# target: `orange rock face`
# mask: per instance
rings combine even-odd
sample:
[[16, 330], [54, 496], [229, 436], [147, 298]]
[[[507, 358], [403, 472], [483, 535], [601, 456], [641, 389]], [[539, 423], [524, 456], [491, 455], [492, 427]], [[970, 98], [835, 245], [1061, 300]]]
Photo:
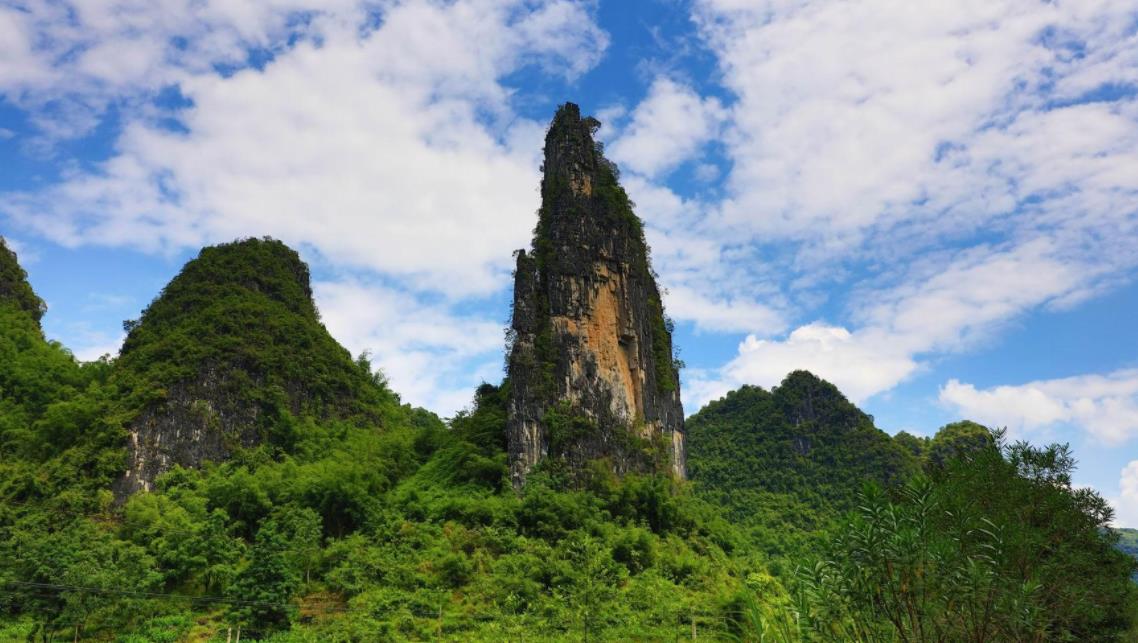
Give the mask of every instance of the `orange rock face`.
[[514, 339], [509, 361], [510, 390], [509, 435], [512, 477], [519, 487], [530, 470], [548, 456], [568, 464], [571, 475], [588, 461], [603, 460], [616, 473], [658, 471], [684, 477], [683, 419], [678, 378], [672, 356], [670, 328], [663, 315], [659, 292], [650, 268], [641, 225], [617, 179], [617, 173], [591, 138], [595, 120], [581, 118], [575, 105], [561, 107], [546, 138], [542, 206], [532, 252], [518, 252], [512, 331]]

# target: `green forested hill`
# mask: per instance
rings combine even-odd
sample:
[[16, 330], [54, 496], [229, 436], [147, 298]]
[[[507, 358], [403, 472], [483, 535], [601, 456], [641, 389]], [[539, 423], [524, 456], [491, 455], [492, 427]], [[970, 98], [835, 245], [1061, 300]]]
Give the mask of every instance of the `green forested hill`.
[[1120, 538], [1119, 543], [1120, 548], [1130, 554], [1138, 556], [1138, 529], [1125, 528], [1116, 529]]
[[[1118, 545], [1119, 549], [1138, 560], [1138, 529], [1124, 528], [1115, 529], [1119, 538]], [[1134, 578], [1138, 582], [1138, 571], [1136, 571]]]
[[135, 322], [126, 322], [129, 332], [110, 378], [131, 435], [130, 471], [116, 486], [122, 494], [148, 487], [156, 476], [174, 465], [197, 466], [207, 460], [223, 460], [237, 448], [264, 445], [270, 450], [292, 451], [300, 437], [300, 423], [311, 420], [346, 420], [357, 426], [382, 427], [393, 396], [374, 380], [366, 363], [359, 363], [327, 333], [313, 304], [308, 269], [294, 250], [273, 239], [250, 239], [205, 249], [190, 261]]
[[[690, 424], [692, 485], [663, 476], [615, 476], [602, 459], [571, 482], [551, 471], [532, 473], [520, 494], [508, 482], [504, 421], [511, 382], [478, 387], [469, 410], [445, 423], [431, 412], [405, 406], [363, 358], [354, 360], [323, 329], [306, 287], [308, 271], [290, 249], [263, 239], [206, 250], [148, 307], [116, 360], [80, 365], [64, 347], [44, 339], [24, 275], [0, 299], [0, 641], [223, 641], [235, 639], [285, 642], [407, 640], [686, 640], [695, 632], [703, 640], [834, 641], [1122, 640], [1134, 617], [1132, 564], [1105, 535], [1105, 503], [1089, 490], [1071, 490], [1069, 452], [1000, 443], [978, 425], [960, 425], [932, 440], [890, 440], [831, 386], [806, 373], [795, 373], [771, 393], [748, 387], [704, 409]], [[253, 417], [258, 441], [228, 440], [225, 451], [187, 467], [172, 462], [149, 489], [115, 500], [112, 485], [131, 465], [143, 427], [166, 427], [149, 457], [165, 456], [167, 440], [215, 430], [228, 439], [234, 417]]]
[[755, 530], [759, 541], [779, 552], [794, 544], [795, 534], [821, 529], [842, 512], [853, 508], [864, 483], [871, 480], [889, 488], [913, 476], [919, 468], [919, 458], [873, 426], [873, 420], [854, 406], [834, 386], [804, 371], [797, 371], [769, 391], [748, 385], [708, 405], [688, 420], [689, 475], [702, 496], [727, 509], [729, 517]]
[[[222, 640], [240, 625], [244, 639], [370, 640], [445, 636], [456, 640], [598, 636], [673, 638], [690, 630], [693, 611], [721, 628], [723, 607], [760, 568], [749, 562], [731, 528], [710, 508], [664, 477], [616, 479], [599, 468], [587, 489], [566, 490], [559, 481], [536, 475], [520, 497], [506, 481], [504, 390], [487, 384], [478, 390], [472, 410], [445, 425], [432, 413], [402, 405], [363, 359], [354, 360], [324, 332], [307, 289], [307, 268], [278, 241], [250, 240], [203, 250], [133, 324], [119, 359], [80, 366], [64, 347], [44, 341], [35, 317], [20, 301], [0, 300], [0, 549], [0, 640], [75, 638], [86, 640]], [[144, 427], [167, 426], [150, 458], [169, 455], [169, 440], [183, 439], [188, 430], [233, 437], [228, 421], [252, 416], [264, 440], [225, 442], [227, 450], [191, 469], [172, 464], [149, 491], [136, 493], [120, 505], [113, 501], [112, 486], [138, 452], [140, 416]]]

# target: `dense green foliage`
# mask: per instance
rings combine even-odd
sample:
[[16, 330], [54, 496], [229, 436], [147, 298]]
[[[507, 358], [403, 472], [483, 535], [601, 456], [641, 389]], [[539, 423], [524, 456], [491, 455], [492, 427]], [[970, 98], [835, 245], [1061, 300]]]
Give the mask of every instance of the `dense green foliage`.
[[266, 431], [279, 428], [282, 413], [289, 413], [377, 421], [384, 391], [323, 328], [312, 300], [307, 267], [294, 251], [275, 239], [249, 239], [203, 249], [197, 258], [189, 262], [136, 321], [124, 324], [129, 331], [116, 364], [114, 383], [139, 406], [161, 401], [175, 384], [211, 377], [220, 381], [227, 394], [218, 414], [243, 414], [243, 409], [259, 406]]
[[994, 439], [989, 429], [979, 424], [969, 421], [960, 421], [943, 426], [928, 443], [924, 456], [928, 468], [940, 468], [961, 456], [984, 451], [994, 446]]
[[[111, 368], [105, 360], [80, 365], [60, 343], [46, 341], [33, 316], [21, 308], [0, 299], [0, 498], [23, 500], [58, 496], [83, 481], [96, 477], [105, 482], [123, 470], [122, 430], [115, 425], [106, 384]], [[91, 484], [79, 496], [88, 497], [105, 485]]]
[[[587, 462], [571, 488], [558, 467], [538, 467], [518, 494], [508, 480], [505, 434], [510, 383], [478, 386], [471, 407], [445, 423], [428, 411], [403, 405], [363, 358], [354, 361], [324, 333], [308, 295], [303, 264], [276, 242], [258, 241], [204, 253], [147, 309], [119, 359], [80, 365], [63, 347], [45, 340], [32, 313], [0, 297], [0, 640], [177, 641], [267, 641], [482, 640], [678, 640], [688, 638], [794, 641], [1121, 640], [1135, 616], [1132, 560], [1116, 551], [1107, 508], [1098, 495], [1070, 488], [1071, 457], [1065, 449], [1006, 446], [968, 424], [947, 426], [934, 439], [891, 440], [829, 384], [800, 371], [770, 392], [750, 387], [732, 393], [692, 418], [691, 485], [660, 476], [614, 476], [604, 461]], [[261, 408], [269, 439], [196, 469], [176, 467], [159, 477], [155, 488], [116, 505], [109, 486], [125, 465], [126, 431], [140, 403], [200, 374], [203, 362], [216, 372], [250, 374], [248, 385], [234, 389], [233, 406]]]
[[919, 470], [919, 458], [874, 426], [872, 419], [849, 402], [834, 386], [806, 372], [793, 372], [771, 391], [747, 385], [706, 406], [687, 421], [689, 476], [698, 486], [700, 495], [726, 510], [731, 519], [749, 528], [755, 541], [774, 554], [799, 550], [804, 535], [824, 529], [834, 517], [853, 507], [864, 480], [873, 480], [886, 487], [898, 485]]
[[1136, 563], [1114, 548], [1111, 539], [1102, 535], [1112, 513], [1102, 498], [1084, 489], [1072, 489], [1069, 477], [1074, 463], [1066, 446], [1055, 445], [1042, 449], [1023, 443], [997, 445], [989, 433], [989, 446], [939, 463], [931, 478], [919, 477], [890, 493], [872, 487], [860, 497], [858, 511], [838, 528], [826, 554], [801, 574], [806, 634], [822, 633], [848, 640], [964, 641], [1117, 640], [1126, 635], [1134, 614], [1135, 587], [1126, 579]]
[[0, 236], [0, 300], [14, 306], [27, 314], [38, 324], [46, 310], [46, 306], [42, 299], [37, 296], [28, 281], [26, 273], [18, 262], [15, 252], [10, 249], [4, 239]]
[[[240, 627], [245, 638], [372, 640], [388, 637], [498, 640], [503, 636], [591, 637], [653, 633], [667, 639], [689, 629], [693, 609], [705, 612], [739, 590], [749, 562], [737, 552], [738, 539], [713, 510], [664, 477], [631, 477], [618, 481], [601, 467], [588, 477], [590, 488], [567, 493], [556, 472], [535, 475], [520, 497], [507, 482], [504, 425], [508, 385], [479, 387], [472, 408], [445, 425], [429, 412], [401, 406], [363, 359], [354, 362], [323, 332], [306, 290], [306, 270], [285, 247], [272, 241], [250, 241], [203, 251], [130, 327], [123, 355], [113, 362], [79, 365], [67, 351], [44, 340], [31, 316], [12, 306], [0, 308], [6, 322], [0, 329], [4, 459], [0, 465], [0, 623], [0, 637], [111, 640], [220, 640]], [[134, 494], [122, 507], [113, 503], [109, 485], [123, 469], [127, 426], [136, 413], [184, 382], [194, 387], [206, 365], [207, 377], [248, 378], [232, 388], [231, 409], [257, 408], [270, 435], [289, 436], [234, 450], [227, 459], [193, 470], [176, 467], [159, 478], [154, 492]], [[324, 413], [335, 404], [348, 413]], [[296, 391], [300, 407], [287, 404]]]
[[[1123, 528], [1115, 530], [1118, 540], [1117, 546], [1122, 551], [1128, 554], [1138, 560], [1138, 529], [1132, 529]], [[1138, 570], [1135, 570], [1134, 579], [1138, 583]]]
[[[216, 638], [240, 624], [246, 638], [290, 630], [296, 639], [373, 640], [377, 637], [497, 640], [504, 636], [621, 638], [638, 634], [670, 639], [688, 630], [692, 611], [721, 603], [740, 590], [748, 562], [735, 554], [738, 539], [713, 510], [663, 478], [596, 476], [591, 489], [565, 493], [553, 479], [536, 474], [519, 498], [508, 485], [501, 437], [504, 412], [499, 388], [483, 386], [473, 411], [455, 419], [450, 429], [433, 420], [391, 428], [380, 435], [344, 424], [328, 428], [307, 424], [294, 454], [273, 460], [262, 447], [200, 471], [177, 469], [162, 477], [157, 492], [135, 495], [119, 513], [77, 510], [50, 503], [9, 507], [3, 549], [3, 579], [38, 584], [15, 587], [5, 605], [10, 617], [26, 620], [41, 631], [72, 632], [98, 639], [127, 630], [145, 632], [167, 622], [184, 623], [183, 634], [208, 629]], [[119, 593], [123, 587], [150, 597]]]

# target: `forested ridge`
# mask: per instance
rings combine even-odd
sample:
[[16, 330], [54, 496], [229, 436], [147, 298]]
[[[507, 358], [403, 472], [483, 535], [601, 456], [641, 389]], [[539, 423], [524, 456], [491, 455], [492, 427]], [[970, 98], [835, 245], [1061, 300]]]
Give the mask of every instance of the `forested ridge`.
[[794, 371], [773, 389], [744, 386], [683, 419], [676, 356], [640, 220], [593, 133], [599, 124], [567, 103], [547, 132], [541, 209], [530, 255], [519, 253], [510, 334], [509, 377], [472, 389], [469, 408], [448, 419], [403, 403], [367, 355], [354, 356], [330, 336], [313, 301], [308, 268], [294, 250], [274, 239], [245, 239], [202, 249], [135, 320], [124, 321], [125, 339], [120, 355], [83, 364], [40, 328], [46, 309], [12, 250], [0, 241], [0, 641], [216, 642], [251, 641], [782, 641], [944, 642], [1138, 641], [1135, 532], [1111, 529], [1112, 511], [1101, 496], [1070, 483], [1075, 463], [1069, 447], [1008, 442], [1003, 432], [960, 420], [924, 437], [886, 434], [834, 386], [806, 371]]
[[[748, 386], [710, 404], [687, 421], [689, 482], [665, 474], [616, 476], [604, 458], [585, 463], [584, 473], [537, 467], [516, 492], [509, 476], [506, 423], [511, 381], [480, 386], [467, 410], [448, 420], [402, 403], [365, 355], [354, 359], [324, 330], [307, 285], [307, 267], [281, 242], [253, 239], [206, 249], [132, 322], [120, 357], [81, 364], [60, 344], [46, 340], [39, 324], [44, 309], [11, 251], [0, 252], [0, 641], [223, 641], [235, 639], [271, 641], [480, 640], [621, 640], [966, 641], [1135, 640], [1135, 561], [1115, 547], [1133, 547], [1133, 532], [1109, 531], [1110, 509], [1095, 492], [1071, 487], [1072, 455], [1065, 447], [1008, 443], [1001, 434], [971, 423], [949, 424], [931, 439], [883, 433], [833, 386], [803, 371], [770, 390]], [[165, 460], [148, 487], [132, 490], [121, 483], [146, 440]], [[215, 450], [197, 454], [168, 451], [173, 426], [218, 437]]]

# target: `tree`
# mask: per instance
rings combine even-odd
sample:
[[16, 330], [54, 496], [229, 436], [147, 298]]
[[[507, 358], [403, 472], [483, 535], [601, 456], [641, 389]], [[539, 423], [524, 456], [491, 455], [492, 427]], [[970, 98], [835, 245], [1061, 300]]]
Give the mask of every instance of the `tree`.
[[804, 566], [799, 578], [799, 594], [807, 628], [818, 636], [851, 640], [964, 641], [1118, 640], [1132, 625], [1135, 588], [1129, 579], [1135, 563], [1114, 548], [1114, 535], [1107, 527], [1113, 515], [1105, 501], [1091, 490], [1071, 488], [1070, 475], [1075, 463], [1066, 444], [1038, 448], [1022, 442], [1007, 445], [999, 432], [989, 437], [993, 447], [959, 451], [932, 469], [931, 478], [919, 477], [891, 494], [873, 486], [864, 491], [857, 510], [834, 532], [827, 556]]
[[258, 530], [252, 550], [252, 558], [247, 567], [240, 572], [227, 594], [231, 601], [231, 617], [243, 627], [261, 630], [287, 629], [295, 612], [295, 606], [291, 604], [293, 595], [300, 585], [300, 575], [290, 562], [290, 549], [286, 537], [275, 520], [268, 520]]
[[966, 456], [985, 450], [995, 448], [996, 444], [992, 433], [988, 428], [974, 422], [966, 420], [946, 425], [938, 430], [926, 449], [927, 465], [935, 467], [942, 467], [955, 458]]
[[562, 588], [568, 603], [572, 606], [581, 624], [583, 639], [588, 641], [597, 639], [602, 628], [603, 607], [612, 601], [619, 584], [626, 574], [624, 567], [615, 561], [606, 546], [588, 534], [577, 532], [564, 543], [567, 560], [571, 562], [573, 571]]

